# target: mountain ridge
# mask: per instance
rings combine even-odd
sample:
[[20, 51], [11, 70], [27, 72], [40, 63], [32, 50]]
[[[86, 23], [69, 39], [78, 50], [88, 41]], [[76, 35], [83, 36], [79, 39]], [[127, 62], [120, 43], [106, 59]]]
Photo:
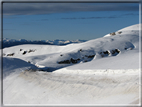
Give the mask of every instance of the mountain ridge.
[[81, 39], [73, 40], [61, 40], [57, 39], [53, 40], [33, 40], [19, 39], [20, 40], [16, 39], [3, 38], [3, 46], [0, 48], [4, 48], [18, 45], [29, 44], [34, 44], [49, 45], [65, 45], [73, 43], [78, 43], [85, 42], [88, 40], [79, 40]]
[[[120, 34], [111, 35], [103, 37], [96, 39], [90, 40], [82, 43], [70, 44], [62, 46], [48, 45], [23, 45], [14, 46], [9, 48], [6, 48], [2, 51], [4, 52], [3, 55], [5, 57], [10, 57], [19, 58], [27, 62], [29, 62], [44, 70], [49, 71], [54, 71], [58, 69], [76, 64], [86, 63], [87, 62], [91, 62], [102, 59], [107, 58], [116, 57], [124, 54], [124, 53], [138, 52], [139, 50], [139, 30], [137, 26], [137, 29], [134, 33], [132, 29], [130, 29], [128, 32], [126, 28], [121, 30], [122, 33]], [[133, 25], [130, 27], [127, 28], [133, 28], [138, 25]]]
[[23, 45], [19, 45], [6, 48], [3, 49], [3, 97], [4, 95], [3, 103], [6, 105], [12, 105], [34, 104], [55, 105], [59, 104], [64, 105], [84, 105], [86, 106], [91, 105], [98, 106], [98, 104], [103, 106], [104, 104], [112, 106], [117, 105], [127, 106], [133, 104], [133, 106], [139, 106], [141, 100], [140, 95], [141, 80], [140, 55], [141, 53], [139, 49], [140, 47], [141, 38], [137, 29], [135, 31], [126, 29], [122, 29], [120, 33], [115, 32], [107, 35], [107, 36], [92, 40], [81, 43], [74, 43], [66, 45], [61, 46], [53, 45], [28, 45], [30, 44]]

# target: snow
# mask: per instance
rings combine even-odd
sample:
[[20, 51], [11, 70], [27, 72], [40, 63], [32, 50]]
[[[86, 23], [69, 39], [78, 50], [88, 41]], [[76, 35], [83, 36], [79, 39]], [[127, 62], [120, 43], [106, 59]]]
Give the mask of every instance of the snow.
[[[119, 34], [120, 36], [122, 31], [122, 34], [130, 34], [131, 31], [131, 34], [139, 33], [140, 28], [141, 30], [142, 25], [141, 24], [137, 24], [135, 25], [129, 26], [119, 30], [115, 32], [118, 36]], [[103, 37], [106, 37], [110, 36], [112, 35], [108, 34]], [[119, 33], [120, 31], [120, 34]]]
[[39, 104], [54, 105], [58, 104], [73, 105], [86, 105], [93, 104], [91, 105], [102, 104], [106, 104], [110, 105], [113, 104], [122, 105], [126, 105], [131, 103], [139, 98], [139, 78], [138, 74], [128, 75], [127, 74], [121, 75], [88, 75], [90, 76], [84, 75], [70, 75], [66, 74], [62, 75], [62, 74], [39, 72], [32, 72], [24, 71], [26, 72], [22, 72], [19, 74], [11, 75], [11, 76], [4, 79], [4, 104], [6, 105], [11, 104], [15, 105], [18, 104], [22, 105], [31, 104]]
[[3, 74], [3, 78], [4, 78], [10, 74], [11, 73], [15, 72], [16, 71], [20, 72], [21, 71], [22, 73], [23, 70], [32, 69], [38, 69], [36, 66], [24, 61], [20, 59], [14, 58], [5, 58], [4, 56], [3, 61], [3, 71], [4, 69]]
[[[122, 29], [122, 34], [119, 34], [112, 36], [104, 37], [96, 39], [81, 43], [77, 43], [69, 44], [64, 46], [46, 45], [20, 45], [2, 49], [4, 54], [6, 58], [8, 54], [10, 54], [14, 53], [14, 56], [9, 56], [11, 57], [18, 58], [23, 60], [27, 62], [29, 61], [33, 64], [39, 65], [44, 67], [49, 68], [48, 71], [53, 71], [58, 69], [61, 68], [73, 65], [75, 64], [71, 63], [71, 58], [78, 61], [76, 61], [79, 66], [85, 64], [81, 64], [79, 63], [90, 62], [86, 64], [88, 68], [90, 68], [89, 64], [93, 67], [92, 65], [96, 65], [97, 63], [102, 63], [96, 66], [96, 69], [102, 68], [105, 69], [119, 69], [123, 68], [121, 69], [126, 69], [130, 68], [131, 69], [135, 68], [134, 69], [139, 67], [139, 52], [138, 54], [139, 48], [139, 31], [137, 27], [137, 32], [130, 32], [132, 31], [123, 34], [124, 31], [127, 31]], [[129, 64], [125, 64], [125, 61], [120, 60], [122, 59], [126, 59], [124, 58], [127, 57], [126, 62]], [[115, 50], [116, 50], [120, 52], [116, 52], [113, 54], [114, 49]], [[23, 52], [27, 53], [23, 55]], [[137, 63], [133, 64], [133, 61]], [[34, 52], [29, 52], [31, 50]], [[105, 62], [110, 62], [106, 64]], [[130, 59], [134, 59], [135, 60], [130, 60]], [[84, 68], [85, 67], [86, 69], [86, 66], [82, 67]], [[131, 54], [128, 56], [126, 55]], [[68, 61], [68, 64], [64, 64], [67, 63]], [[19, 50], [22, 49], [22, 51]], [[105, 52], [106, 54], [103, 53]], [[61, 64], [58, 63], [63, 63]]]
[[136, 52], [130, 53], [132, 52], [126, 52], [128, 53], [124, 53], [123, 55], [119, 55], [115, 57], [117, 58], [111, 57], [109, 57], [100, 59], [96, 59], [87, 63], [83, 63], [72, 66], [66, 67], [66, 69], [74, 69], [72, 70], [77, 69], [83, 70], [86, 69], [136, 69], [140, 68], [140, 56], [139, 58], [140, 53], [134, 53]]
[[32, 104], [59, 105], [57, 104], [68, 105], [94, 105], [98, 104], [103, 105], [103, 104], [108, 105], [123, 105], [127, 106], [133, 104], [139, 105], [140, 98], [140, 89], [141, 85], [140, 78], [141, 71], [140, 66], [140, 56], [141, 52], [139, 50], [139, 38], [141, 41], [139, 34], [139, 26], [142, 24], [137, 24], [119, 30], [113, 35], [108, 34], [103, 37], [85, 42], [81, 43], [74, 43], [62, 46], [48, 45], [35, 45], [33, 44], [19, 45], [6, 48], [3, 49], [3, 76], [4, 74], [3, 83], [3, 93], [4, 97], [3, 99], [5, 105], [17, 104], [21, 105]]
[[[46, 44], [51, 45], [65, 45], [73, 43], [79, 43], [88, 41], [86, 40], [57, 40], [59, 39], [53, 40], [32, 40], [20, 39], [18, 40], [14, 39], [4, 38], [3, 41], [3, 48], [8, 47], [19, 45], [26, 44], [40, 44], [38, 45], [43, 44], [44, 44], [48, 45]], [[1, 43], [1, 39], [0, 41]]]

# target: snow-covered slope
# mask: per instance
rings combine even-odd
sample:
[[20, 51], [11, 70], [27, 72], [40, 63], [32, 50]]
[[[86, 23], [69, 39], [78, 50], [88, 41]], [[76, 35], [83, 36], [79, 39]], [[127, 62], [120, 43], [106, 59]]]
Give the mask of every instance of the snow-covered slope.
[[[140, 60], [139, 62], [141, 52], [139, 50], [140, 46], [139, 45], [140, 40], [139, 29], [139, 24], [119, 30], [114, 33], [108, 34], [103, 37], [85, 42], [81, 43], [75, 43], [62, 46], [46, 45], [20, 45], [7, 48], [3, 48], [3, 71], [4, 75], [3, 86], [3, 101], [4, 105], [9, 105], [13, 104], [17, 106], [17, 104], [25, 105], [30, 104], [50, 104], [54, 106], [57, 104], [63, 104], [63, 106], [70, 105], [87, 106], [91, 105], [96, 106], [104, 106], [104, 104], [108, 106], [127, 106], [133, 104], [133, 106], [139, 106], [141, 101], [140, 94], [140, 89], [141, 85], [140, 78]], [[41, 72], [43, 71], [54, 71], [52, 72]]]
[[37, 70], [38, 68], [36, 66], [22, 60], [17, 58], [8, 58], [4, 57], [3, 60], [3, 71], [4, 69], [3, 76], [4, 78], [10, 74], [10, 73], [17, 72], [21, 72], [25, 70], [31, 70], [29, 69]]
[[[64, 67], [76, 64], [81, 65], [80, 63], [87, 63], [86, 64], [88, 68], [88, 65], [95, 65], [98, 63], [100, 64], [96, 66], [93, 66], [90, 68], [103, 69], [113, 68], [112, 69], [118, 68], [122, 69], [127, 68], [133, 69], [134, 68], [139, 68], [138, 62], [139, 58], [139, 29], [138, 25], [134, 25], [127, 28], [121, 29], [121, 34], [116, 34], [111, 36], [107, 36], [100, 38], [92, 40], [82, 43], [71, 44], [63, 46], [45, 45], [21, 45], [15, 46], [8, 48], [3, 49], [3, 53], [4, 57], [9, 57], [18, 58], [31, 63], [39, 67], [46, 68], [47, 71], [51, 71]], [[123, 59], [126, 55], [127, 59], [122, 61], [119, 59]], [[124, 62], [119, 66], [118, 66], [120, 62]], [[124, 63], [125, 63], [125, 66], [120, 66]], [[106, 65], [106, 62], [110, 62], [108, 63]], [[114, 61], [115, 62], [117, 63], [115, 65]], [[134, 29], [134, 30], [131, 29], [135, 28]], [[88, 63], [85, 62], [90, 62]], [[132, 63], [135, 62], [134, 64]], [[82, 65], [85, 66], [83, 68], [86, 66]]]
[[129, 26], [121, 29], [115, 32], [110, 33], [104, 36], [105, 37], [112, 36], [113, 35], [124, 34], [128, 34], [132, 33], [132, 34], [137, 32], [138, 33], [141, 28], [142, 25], [141, 24], [137, 24], [135, 25]]

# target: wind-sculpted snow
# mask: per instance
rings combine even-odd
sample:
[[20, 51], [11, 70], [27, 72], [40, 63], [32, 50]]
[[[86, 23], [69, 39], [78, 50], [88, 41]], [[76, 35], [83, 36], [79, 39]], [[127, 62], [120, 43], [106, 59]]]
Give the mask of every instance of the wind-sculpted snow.
[[3, 76], [4, 78], [9, 75], [9, 74], [17, 71], [20, 72], [24, 70], [29, 70], [27, 69], [31, 70], [29, 69], [37, 70], [38, 68], [36, 66], [22, 60], [17, 58], [8, 58], [4, 57], [3, 60]]
[[115, 105], [128, 106], [132, 104], [135, 106], [140, 106], [140, 102], [141, 98], [140, 96], [141, 78], [140, 76], [141, 72], [140, 65], [140, 61], [139, 41], [140, 36], [139, 33], [138, 24], [117, 31], [109, 34], [104, 37], [96, 39], [81, 43], [74, 43], [62, 46], [48, 45], [21, 45], [9, 47], [3, 49], [3, 71], [4, 75], [3, 82], [3, 101], [4, 105], [19, 104], [21, 106], [29, 104], [47, 104], [47, 105], [51, 104], [55, 106], [60, 104], [73, 106], [73, 104], [78, 105], [89, 106], [90, 104], [94, 106], [104, 106], [105, 103], [108, 106], [117, 106]]
[[7, 48], [4, 48], [3, 51], [3, 55], [4, 57], [8, 57], [19, 58], [25, 61], [35, 65], [40, 68], [41, 67], [45, 70], [46, 68], [46, 71], [53, 71], [58, 69], [76, 64], [90, 62], [96, 62], [104, 58], [108, 58], [115, 57], [117, 58], [117, 56], [122, 55], [123, 57], [123, 53], [129, 53], [139, 51], [139, 32], [138, 25], [133, 25], [137, 27], [137, 29], [135, 29], [135, 32], [130, 29], [134, 27], [128, 27], [129, 29], [122, 29], [120, 34], [118, 34], [111, 36], [107, 36], [100, 38], [81, 43], [70, 44], [62, 46], [48, 45], [20, 45]]
[[[115, 106], [117, 105], [126, 106], [131, 103], [135, 106], [140, 102], [139, 99], [139, 88], [140, 86], [139, 81], [138, 70], [132, 70], [132, 74], [127, 70], [122, 70], [121, 74], [121, 70], [117, 70], [115, 75], [110, 73], [112, 75], [108, 75], [102, 72], [97, 75], [93, 75], [90, 71], [89, 75], [86, 70], [86, 75], [82, 75], [85, 74], [80, 72], [79, 74], [73, 73], [65, 74], [54, 72], [56, 73], [42, 72], [34, 72], [26, 71], [19, 73], [21, 74], [10, 75], [9, 78], [4, 79], [4, 94], [3, 92], [4, 98], [4, 104], [7, 105], [11, 104], [15, 105], [19, 104], [19, 106], [21, 106], [29, 104], [33, 105], [38, 104], [43, 104], [47, 106], [56, 106], [56, 104], [60, 105], [69, 106], [78, 106], [76, 105], [87, 106], [91, 105], [94, 106], [103, 106], [104, 104], [108, 106]], [[115, 73], [115, 70], [112, 71]], [[124, 73], [127, 72], [126, 74]]]

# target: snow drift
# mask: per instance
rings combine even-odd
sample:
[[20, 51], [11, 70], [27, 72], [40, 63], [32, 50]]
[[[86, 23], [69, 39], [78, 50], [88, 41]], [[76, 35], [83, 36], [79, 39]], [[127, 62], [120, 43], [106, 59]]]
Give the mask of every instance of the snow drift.
[[10, 73], [17, 72], [21, 72], [25, 70], [30, 70], [31, 69], [35, 70], [38, 68], [36, 66], [22, 60], [17, 58], [5, 58], [4, 56], [3, 61], [3, 67], [4, 71], [3, 74], [3, 78], [4, 78], [10, 74]]
[[[90, 65], [99, 63], [100, 64], [96, 66], [96, 69], [116, 69], [129, 69], [134, 69], [139, 67], [139, 37], [140, 39], [139, 32], [139, 23], [138, 25], [134, 25], [127, 28], [121, 29], [121, 34], [111, 35], [110, 34], [105, 36], [104, 37], [92, 40], [82, 43], [71, 44], [63, 46], [45, 45], [20, 45], [7, 48], [3, 49], [3, 56], [5, 57], [9, 57], [18, 58], [35, 65], [38, 67], [46, 68], [47, 71], [53, 71], [58, 69], [76, 64], [82, 65], [79, 63], [82, 63], [91, 62], [87, 64]], [[122, 59], [126, 59], [123, 57], [127, 57], [126, 62], [121, 60]], [[123, 63], [121, 65], [120, 61], [121, 62]], [[108, 63], [106, 64], [106, 62], [110, 62]], [[135, 62], [134, 64], [133, 66], [133, 62]], [[112, 63], [117, 62], [114, 64]], [[134, 30], [131, 29], [135, 28], [134, 29]], [[113, 64], [114, 66], [111, 65]]]
[[[75, 43], [62, 46], [46, 45], [20, 45], [7, 48], [3, 48], [3, 71], [4, 75], [3, 86], [3, 96], [4, 105], [14, 105], [39, 104], [54, 105], [58, 104], [67, 105], [94, 105], [99, 106], [96, 104], [102, 105], [113, 106], [117, 105], [126, 106], [131, 105], [135, 106], [139, 106], [141, 101], [140, 94], [140, 90], [141, 84], [139, 75], [141, 74], [140, 67], [140, 60], [139, 62], [141, 52], [139, 50], [140, 46], [139, 43], [141, 39], [141, 35], [139, 35], [139, 28], [141, 24], [136, 24], [106, 35], [103, 37], [85, 42], [81, 43]], [[52, 72], [44, 72], [46, 71], [54, 71]]]

